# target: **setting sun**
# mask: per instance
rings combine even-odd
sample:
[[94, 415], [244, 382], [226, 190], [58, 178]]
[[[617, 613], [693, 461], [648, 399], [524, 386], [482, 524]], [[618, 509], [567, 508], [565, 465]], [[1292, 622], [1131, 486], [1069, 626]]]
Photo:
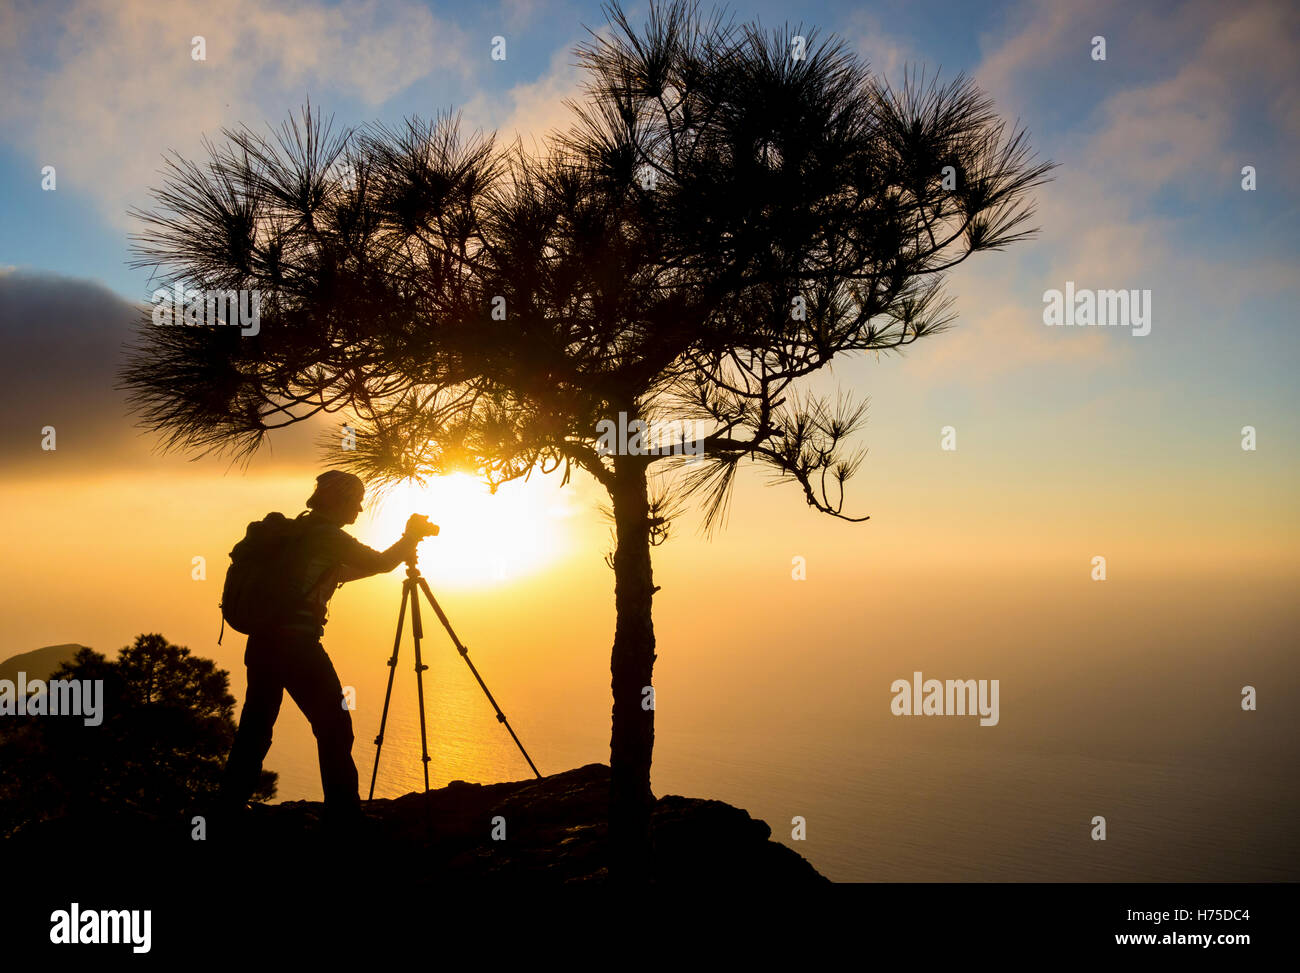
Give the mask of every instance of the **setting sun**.
[[430, 479], [424, 487], [409, 481], [368, 495], [365, 510], [357, 522], [360, 535], [374, 547], [385, 548], [400, 534], [410, 513], [423, 513], [440, 527], [440, 534], [421, 543], [420, 569], [432, 582], [451, 587], [487, 587], [537, 572], [561, 557], [569, 548], [570, 541], [564, 521], [570, 514], [570, 501], [556, 484], [544, 478], [504, 484], [493, 495], [482, 481], [468, 474], [458, 473]]

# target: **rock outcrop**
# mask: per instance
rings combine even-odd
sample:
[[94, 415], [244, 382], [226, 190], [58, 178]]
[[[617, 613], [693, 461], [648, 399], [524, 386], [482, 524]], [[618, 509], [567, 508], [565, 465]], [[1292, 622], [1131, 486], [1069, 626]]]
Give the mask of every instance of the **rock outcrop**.
[[[607, 875], [609, 767], [592, 764], [544, 778], [493, 784], [455, 782], [428, 793], [364, 802], [369, 824], [361, 833], [338, 833], [325, 817], [321, 803], [300, 801], [251, 806], [237, 823], [188, 815], [172, 822], [116, 810], [92, 817], [54, 819], [25, 829], [6, 842], [6, 851], [16, 856], [74, 849], [83, 865], [106, 875], [130, 876], [149, 887], [176, 880], [242, 889], [248, 875], [347, 876], [348, 884], [399, 881], [407, 888], [461, 887], [467, 884], [547, 886], [602, 883]], [[659, 798], [651, 816], [658, 885], [721, 884], [773, 889], [829, 883], [800, 854], [771, 839], [771, 828], [745, 811], [719, 801], [670, 795]]]

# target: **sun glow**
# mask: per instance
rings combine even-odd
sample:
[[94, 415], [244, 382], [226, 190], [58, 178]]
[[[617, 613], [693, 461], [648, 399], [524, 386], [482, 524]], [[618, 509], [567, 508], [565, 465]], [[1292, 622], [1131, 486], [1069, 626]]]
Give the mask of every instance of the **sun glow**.
[[487, 587], [507, 583], [533, 573], [560, 559], [570, 547], [566, 522], [570, 508], [561, 490], [547, 479], [506, 483], [493, 496], [481, 479], [458, 473], [433, 478], [423, 487], [409, 481], [366, 497], [366, 511], [358, 521], [363, 541], [383, 550], [397, 539], [411, 513], [422, 513], [441, 528], [439, 534], [420, 543], [420, 570], [432, 581], [451, 587]]

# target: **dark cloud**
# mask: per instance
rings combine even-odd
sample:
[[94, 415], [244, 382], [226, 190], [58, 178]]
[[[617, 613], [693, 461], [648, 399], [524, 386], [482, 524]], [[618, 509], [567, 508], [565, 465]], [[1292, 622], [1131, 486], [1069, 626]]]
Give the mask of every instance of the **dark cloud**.
[[[126, 409], [124, 394], [113, 388], [127, 342], [140, 313], [138, 308], [94, 282], [32, 272], [12, 271], [0, 275], [0, 335], [5, 353], [0, 360], [0, 384], [5, 422], [0, 428], [0, 458], [7, 467], [41, 464], [50, 472], [87, 472], [106, 463], [128, 462], [149, 457], [149, 445], [138, 439]], [[42, 427], [55, 427], [57, 450], [42, 451]]]
[[[128, 468], [222, 471], [230, 467], [230, 458], [209, 457], [191, 465], [189, 455], [156, 453], [157, 437], [138, 427], [128, 411], [125, 393], [116, 388], [142, 309], [95, 282], [36, 272], [16, 270], [0, 273], [0, 398], [4, 419], [0, 427], [0, 465], [23, 474], [89, 475]], [[264, 446], [249, 467], [250, 471], [266, 470], [269, 466], [315, 466], [318, 460], [310, 429], [291, 429], [274, 437], [271, 449]], [[43, 451], [41, 429], [47, 425], [55, 427], [57, 450]]]

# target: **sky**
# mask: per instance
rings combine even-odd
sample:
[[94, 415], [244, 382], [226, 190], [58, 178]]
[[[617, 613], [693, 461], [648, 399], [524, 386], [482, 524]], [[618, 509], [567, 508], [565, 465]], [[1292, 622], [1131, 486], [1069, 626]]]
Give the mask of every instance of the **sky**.
[[[1009, 124], [1025, 126], [1035, 153], [1059, 166], [1036, 193], [1038, 237], [1002, 252], [977, 254], [948, 278], [957, 325], [896, 355], [845, 360], [825, 382], [870, 397], [866, 460], [845, 507], [872, 520], [852, 525], [810, 511], [795, 485], [742, 476], [727, 530], [707, 539], [692, 512], [655, 556], [661, 697], [656, 786], [696, 785], [709, 774], [699, 761], [733, 733], [772, 743], [846, 729], [892, 740], [887, 683], [922, 668], [1009, 680], [1000, 732], [1029, 746], [1172, 752], [1212, 739], [1245, 752], [1295, 739], [1290, 704], [1234, 739], [1234, 699], [1244, 683], [1271, 679], [1272, 698], [1294, 704], [1300, 430], [1297, 405], [1300, 106], [1300, 8], [1283, 2], [899, 2], [730, 5], [735, 17], [777, 27], [791, 18], [842, 38], [889, 81], [910, 67], [974, 78]], [[221, 661], [242, 693], [241, 640], [215, 645], [217, 597], [226, 554], [247, 523], [273, 508], [297, 513], [318, 469], [311, 430], [288, 430], [243, 469], [219, 459], [158, 453], [125, 412], [115, 373], [149, 277], [130, 265], [131, 207], [147, 206], [165, 152], [192, 157], [225, 126], [277, 124], [309, 98], [341, 127], [459, 109], [468, 126], [531, 142], [568, 122], [563, 100], [582, 93], [571, 49], [608, 21], [596, 3], [487, 3], [78, 0], [0, 5], [0, 389], [0, 519], [11, 555], [0, 569], [1, 657], [70, 640], [110, 650], [152, 630]], [[545, 683], [551, 703], [527, 703], [535, 725], [551, 731], [557, 763], [607, 759], [612, 576], [601, 560], [611, 544], [594, 483], [538, 477], [492, 501], [464, 480], [402, 496], [356, 526], [363, 541], [387, 547], [412, 505], [424, 505], [445, 534], [426, 545], [425, 574], [456, 603], [458, 632], [492, 659], [510, 698]], [[335, 598], [330, 631], [343, 660], [377, 667], [398, 587], [394, 578], [367, 580]], [[1078, 287], [1150, 291], [1151, 329], [1045, 327], [1044, 291]], [[1191, 696], [1222, 692], [1225, 708], [1199, 720]], [[269, 763], [310, 738], [293, 720]], [[40, 449], [45, 425], [58, 429], [57, 451]], [[285, 794], [311, 794], [312, 767]], [[507, 38], [506, 60], [489, 57], [494, 35]], [[191, 59], [193, 36], [206, 38], [206, 62]], [[1094, 557], [1107, 558], [1107, 581], [1092, 579]], [[442, 778], [483, 769], [468, 757]], [[807, 581], [790, 577], [794, 557], [806, 559]], [[42, 189], [44, 166], [55, 167], [56, 189]], [[194, 556], [206, 561], [206, 581], [192, 578]]]

